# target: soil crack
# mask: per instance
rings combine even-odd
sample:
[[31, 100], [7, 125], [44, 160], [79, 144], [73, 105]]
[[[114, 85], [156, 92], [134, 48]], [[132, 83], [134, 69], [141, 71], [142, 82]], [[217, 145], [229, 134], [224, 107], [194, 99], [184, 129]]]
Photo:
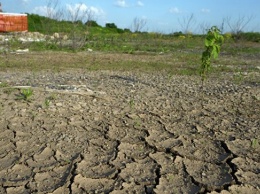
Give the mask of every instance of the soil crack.
[[[230, 173], [234, 180], [235, 180], [235, 184], [238, 185], [242, 185], [242, 184], [238, 179], [235, 174], [237, 172], [237, 168], [232, 162], [233, 158], [234, 159], [238, 157], [229, 149], [227, 145], [224, 141], [220, 141], [221, 145], [221, 146], [225, 151], [225, 152], [230, 154], [230, 158], [227, 159], [226, 162], [230, 168], [231, 169], [231, 173]], [[226, 185], [225, 188], [226, 189], [230, 186], [234, 184], [228, 184], [230, 185]]]
[[83, 160], [83, 156], [79, 153], [75, 155], [72, 159], [71, 164], [69, 168], [71, 170], [68, 170], [68, 173], [71, 174], [70, 182], [68, 188], [71, 194], [72, 194], [72, 186], [74, 182], [75, 178], [77, 174], [76, 175], [77, 164], [81, 162]]

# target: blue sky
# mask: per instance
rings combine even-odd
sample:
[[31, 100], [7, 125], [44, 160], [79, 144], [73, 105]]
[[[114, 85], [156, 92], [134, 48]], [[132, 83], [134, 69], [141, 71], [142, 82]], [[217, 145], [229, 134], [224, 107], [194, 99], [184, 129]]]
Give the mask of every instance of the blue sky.
[[[19, 13], [36, 13], [42, 15], [46, 15], [46, 7], [50, 1], [53, 7], [56, 1], [58, 1], [58, 6], [53, 10], [57, 11], [57, 8], [61, 8], [64, 13], [69, 10], [77, 9], [79, 4], [82, 10], [91, 10], [92, 16], [98, 23], [103, 26], [107, 23], [115, 23], [120, 28], [133, 28], [133, 20], [136, 18], [146, 21], [146, 24], [142, 30], [168, 33], [187, 30], [196, 33], [201, 33], [203, 29], [215, 25], [220, 26], [223, 20], [228, 18], [229, 23], [235, 28], [242, 26], [249, 20], [251, 21], [243, 28], [243, 31], [256, 31], [260, 32], [260, 0], [81, 0], [4, 0], [0, 0], [4, 12]], [[227, 24], [227, 19], [224, 27], [224, 31], [230, 31], [230, 28]], [[189, 19], [193, 14], [193, 18], [187, 29], [186, 27]]]

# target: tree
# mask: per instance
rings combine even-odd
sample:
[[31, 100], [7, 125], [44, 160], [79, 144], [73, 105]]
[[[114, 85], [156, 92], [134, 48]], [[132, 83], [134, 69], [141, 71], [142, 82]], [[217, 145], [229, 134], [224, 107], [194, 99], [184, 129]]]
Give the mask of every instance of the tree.
[[207, 32], [209, 28], [210, 30], [211, 25], [209, 23], [203, 22], [199, 24], [199, 28], [200, 28], [202, 34], [208, 33]]
[[59, 6], [59, 0], [50, 0], [47, 2], [46, 11], [46, 17], [47, 17], [54, 20], [59, 20], [63, 19], [64, 14], [64, 10]]
[[86, 26], [91, 27], [100, 27], [100, 25], [98, 25], [98, 23], [96, 21], [92, 20], [88, 20], [85, 24]]
[[[89, 34], [89, 30], [87, 29], [91, 26], [86, 25], [82, 25], [88, 21], [92, 21], [94, 15], [91, 9], [86, 6], [87, 5], [80, 3], [82, 4], [77, 4], [73, 7], [68, 5], [67, 8], [68, 12], [67, 13], [67, 20], [71, 21], [73, 24], [73, 26], [71, 30], [70, 31], [70, 37], [72, 41], [72, 49], [74, 50], [80, 48], [84, 46], [87, 39], [87, 37], [85, 37]], [[85, 27], [85, 29], [83, 31], [79, 29], [81, 27]]]
[[113, 28], [117, 29], [117, 27], [115, 23], [106, 23], [105, 27], [106, 25], [106, 28]]
[[236, 21], [232, 21], [231, 17], [227, 17], [225, 21], [226, 21], [228, 26], [229, 26], [230, 29], [233, 34], [238, 35], [245, 29], [247, 25], [251, 22], [254, 17], [253, 15], [249, 16], [239, 16], [237, 20]]
[[135, 17], [132, 24], [132, 31], [135, 32], [141, 32], [146, 25], [147, 24], [147, 20], [142, 18]]
[[192, 31], [192, 26], [196, 23], [195, 20], [194, 14], [192, 13], [191, 15], [187, 17], [183, 17], [182, 20], [178, 19], [178, 21], [182, 29], [182, 31], [185, 35], [186, 34]]

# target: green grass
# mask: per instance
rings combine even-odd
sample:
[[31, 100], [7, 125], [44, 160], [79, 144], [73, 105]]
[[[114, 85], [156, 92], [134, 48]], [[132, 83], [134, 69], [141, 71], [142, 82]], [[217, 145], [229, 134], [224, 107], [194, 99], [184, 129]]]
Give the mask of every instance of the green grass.
[[[22, 55], [16, 55], [16, 57], [9, 53], [4, 56], [8, 58], [7, 62], [2, 61], [0, 65], [2, 71], [14, 69], [18, 69], [22, 71], [33, 71], [50, 70], [56, 72], [62, 71], [66, 69], [82, 69], [90, 71], [105, 70], [130, 71], [147, 72], [165, 72], [170, 73], [173, 75], [199, 75], [198, 71], [200, 63], [201, 53], [203, 49], [200, 37], [194, 37], [184, 44], [189, 44], [189, 47], [182, 47], [180, 40], [175, 37], [173, 37], [167, 41], [162, 41], [160, 48], [157, 45], [161, 37], [157, 40], [152, 39], [148, 40], [146, 36], [143, 41], [148, 43], [140, 46], [136, 47], [131, 39], [130, 42], [119, 40], [104, 48], [97, 50], [91, 47], [89, 47], [95, 51], [91, 52], [81, 51], [73, 52], [69, 49], [65, 50], [61, 50], [57, 49], [50, 51], [41, 43], [34, 43], [30, 46], [35, 47], [32, 52]], [[224, 44], [220, 58], [213, 61], [210, 73], [220, 74], [222, 72], [232, 73], [248, 71], [260, 71], [256, 67], [255, 59], [259, 58], [259, 54], [249, 54], [251, 50], [247, 51], [248, 46], [247, 43], [243, 44], [239, 43], [241, 48], [236, 50], [235, 56], [231, 47], [237, 43]], [[103, 44], [101, 40], [97, 40], [96, 45]], [[254, 44], [257, 50], [259, 46]], [[164, 47], [165, 52], [161, 52]]]
[[251, 147], [255, 149], [259, 146], [259, 144], [257, 139], [252, 139], [251, 142]]
[[0, 88], [4, 88], [9, 87], [9, 84], [6, 82], [0, 82]]
[[26, 89], [22, 89], [20, 93], [17, 97], [18, 100], [30, 101], [31, 98], [33, 94], [33, 90], [30, 88]]
[[[138, 33], [133, 33], [115, 28], [108, 28], [99, 26], [89, 27], [83, 24], [78, 24], [77, 29], [78, 35], [86, 36], [85, 42], [81, 48], [74, 49], [69, 45], [61, 45], [55, 41], [22, 43], [16, 40], [9, 42], [8, 47], [12, 50], [29, 48], [30, 52], [22, 55], [15, 55], [9, 52], [0, 54], [1, 59], [0, 66], [1, 71], [13, 70], [26, 71], [33, 71], [50, 70], [55, 72], [59, 72], [68, 69], [82, 69], [86, 71], [111, 70], [122, 71], [155, 72], [164, 72], [171, 75], [199, 75], [198, 71], [201, 61], [201, 54], [204, 49], [204, 35], [197, 35], [187, 36], [184, 34]], [[258, 34], [251, 33], [249, 38], [244, 38], [236, 41], [231, 37], [222, 46], [219, 59], [213, 60], [210, 73], [218, 76], [223, 72], [234, 74], [238, 72], [259, 72], [256, 61], [259, 61], [260, 45], [257, 41], [251, 41], [253, 36], [258, 37]], [[50, 34], [57, 32], [70, 36], [73, 25], [71, 22], [63, 21], [59, 22], [35, 15], [29, 15], [29, 31], [37, 31], [46, 34]], [[89, 47], [94, 52], [87, 52]], [[88, 35], [83, 34], [87, 29]], [[254, 83], [259, 78], [256, 76]], [[241, 81], [247, 81], [247, 77]], [[0, 47], [5, 45], [0, 43]]]

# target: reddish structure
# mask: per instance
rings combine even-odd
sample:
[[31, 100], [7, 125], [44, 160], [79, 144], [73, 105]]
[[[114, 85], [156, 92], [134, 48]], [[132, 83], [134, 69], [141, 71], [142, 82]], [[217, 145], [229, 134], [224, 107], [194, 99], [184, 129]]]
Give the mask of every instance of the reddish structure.
[[0, 13], [0, 32], [13, 32], [28, 31], [28, 24], [27, 15], [25, 14], [6, 13]]

